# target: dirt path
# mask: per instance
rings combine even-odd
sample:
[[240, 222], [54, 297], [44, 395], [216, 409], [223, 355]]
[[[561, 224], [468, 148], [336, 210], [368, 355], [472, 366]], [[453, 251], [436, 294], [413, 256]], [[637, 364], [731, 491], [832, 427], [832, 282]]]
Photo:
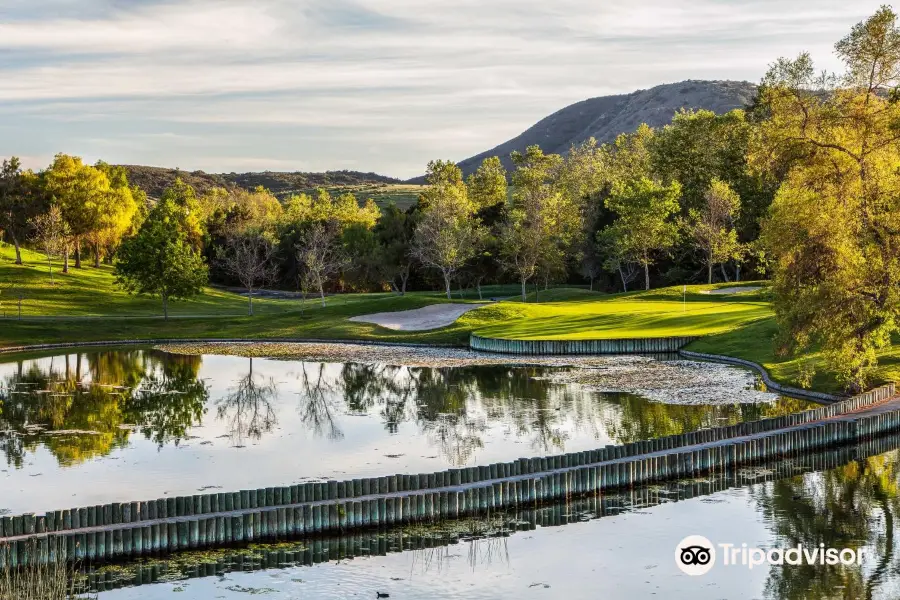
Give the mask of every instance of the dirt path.
[[353, 317], [349, 321], [371, 323], [393, 330], [402, 331], [422, 331], [436, 329], [451, 325], [460, 317], [467, 312], [480, 308], [487, 304], [451, 304], [438, 304], [416, 309], [404, 311], [378, 313]]

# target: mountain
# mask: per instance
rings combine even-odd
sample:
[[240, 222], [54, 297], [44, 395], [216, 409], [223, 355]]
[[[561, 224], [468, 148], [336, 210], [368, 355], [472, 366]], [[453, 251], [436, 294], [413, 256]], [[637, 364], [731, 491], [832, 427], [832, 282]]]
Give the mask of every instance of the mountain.
[[[547, 153], [565, 154], [573, 145], [577, 145], [592, 137], [601, 142], [613, 141], [619, 134], [634, 132], [642, 122], [657, 128], [668, 124], [679, 109], [705, 109], [720, 113], [747, 106], [755, 96], [756, 86], [748, 82], [687, 80], [679, 83], [667, 84], [627, 94], [592, 98], [568, 106], [548, 116], [518, 136], [493, 148], [458, 163], [466, 175], [476, 170], [484, 159], [491, 156], [499, 156], [507, 169], [511, 171], [512, 163], [509, 156], [514, 150], [522, 151], [528, 146], [537, 144]], [[410, 180], [410, 183], [424, 183], [424, 176]]]
[[176, 178], [180, 178], [201, 193], [213, 188], [219, 187], [228, 189], [265, 187], [277, 196], [281, 197], [319, 187], [350, 186], [382, 184], [398, 184], [401, 180], [372, 173], [364, 173], [353, 171], [331, 171], [323, 173], [283, 172], [273, 172], [210, 174], [200, 171], [184, 171], [173, 169], [135, 165], [120, 165], [126, 170], [129, 182], [142, 188], [151, 197], [158, 198], [166, 188], [173, 184]]

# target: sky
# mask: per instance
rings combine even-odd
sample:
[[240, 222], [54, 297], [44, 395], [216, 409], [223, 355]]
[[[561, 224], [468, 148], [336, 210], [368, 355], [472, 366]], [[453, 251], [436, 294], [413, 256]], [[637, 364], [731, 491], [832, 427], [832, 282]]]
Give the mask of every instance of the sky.
[[59, 151], [118, 164], [142, 164], [211, 172], [362, 170], [404, 178], [420, 175], [431, 158], [461, 160], [504, 142], [561, 107], [591, 97], [628, 92], [687, 79], [759, 80], [772, 60], [808, 49], [821, 69], [840, 70], [832, 46], [856, 23], [873, 13], [883, 0], [459, 0], [449, 1], [391, 0], [0, 0], [0, 156], [19, 155], [27, 168], [44, 168]]

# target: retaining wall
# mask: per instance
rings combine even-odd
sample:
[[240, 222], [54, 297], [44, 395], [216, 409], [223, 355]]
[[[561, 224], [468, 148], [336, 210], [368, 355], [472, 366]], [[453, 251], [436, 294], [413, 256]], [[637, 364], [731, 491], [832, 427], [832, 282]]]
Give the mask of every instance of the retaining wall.
[[684, 478], [830, 446], [854, 443], [900, 428], [900, 401], [883, 402], [895, 395], [892, 384], [831, 405], [785, 416], [587, 451], [413, 475], [407, 474], [177, 497], [139, 502], [119, 503], [0, 518], [0, 568], [56, 560], [112, 560], [162, 551], [168, 552], [246, 542], [288, 535], [307, 535], [488, 514], [493, 511], [654, 482]]
[[483, 337], [471, 334], [469, 344], [471, 349], [480, 351], [521, 355], [542, 355], [625, 354], [674, 353], [699, 337], [694, 336], [669, 337], [661, 338], [609, 339], [577, 340], [514, 340]]
[[846, 395], [835, 395], [792, 387], [779, 384], [771, 379], [766, 369], [760, 364], [747, 360], [721, 355], [716, 355], [680, 350], [679, 355], [689, 358], [712, 361], [746, 367], [752, 369], [760, 374], [768, 389], [789, 396], [807, 399], [822, 403], [832, 403], [846, 399]]
[[[731, 469], [719, 471], [705, 478], [640, 487], [618, 494], [596, 494], [544, 504], [516, 507], [490, 523], [492, 530], [498, 524], [502, 524], [501, 538], [517, 531], [530, 531], [539, 528], [581, 523], [586, 516], [593, 519], [620, 515], [631, 510], [643, 509], [661, 504], [701, 497], [739, 486], [792, 477], [804, 472], [826, 470], [871, 456], [883, 454], [900, 446], [900, 436], [895, 434], [878, 438], [861, 444], [828, 449], [798, 457], [765, 462], [763, 469]], [[418, 534], [416, 530], [397, 528], [391, 531], [355, 531], [336, 536], [302, 537], [303, 541], [292, 547], [283, 543], [293, 537], [289, 534], [278, 539], [279, 545], [270, 547], [255, 547], [252, 552], [240, 549], [205, 561], [199, 556], [186, 565], [179, 563], [175, 575], [179, 578], [209, 577], [233, 571], [244, 571], [291, 566], [307, 566], [361, 556], [383, 556], [393, 552], [414, 551], [459, 543], [461, 536], [458, 532]], [[126, 569], [98, 571], [89, 567], [84, 573], [82, 593], [97, 593], [125, 586], [132, 586], [172, 580], [167, 564], [163, 561], [151, 561], [148, 565], [135, 564]], [[472, 543], [492, 543], [492, 536]]]

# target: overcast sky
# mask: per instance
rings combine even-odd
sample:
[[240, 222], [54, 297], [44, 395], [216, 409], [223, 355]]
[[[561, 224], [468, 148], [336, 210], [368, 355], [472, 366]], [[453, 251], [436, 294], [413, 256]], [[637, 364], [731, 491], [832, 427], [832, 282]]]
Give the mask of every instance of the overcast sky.
[[579, 100], [688, 79], [733, 79], [758, 81], [772, 59], [809, 49], [821, 68], [838, 69], [832, 45], [856, 23], [875, 11], [882, 0], [494, 0], [415, 1], [407, 0], [0, 0], [0, 156], [20, 155], [28, 167], [43, 168], [57, 151], [77, 154], [87, 159], [218, 172], [260, 170], [370, 170], [399, 177], [419, 175], [432, 157], [460, 160], [511, 138], [550, 113]]

